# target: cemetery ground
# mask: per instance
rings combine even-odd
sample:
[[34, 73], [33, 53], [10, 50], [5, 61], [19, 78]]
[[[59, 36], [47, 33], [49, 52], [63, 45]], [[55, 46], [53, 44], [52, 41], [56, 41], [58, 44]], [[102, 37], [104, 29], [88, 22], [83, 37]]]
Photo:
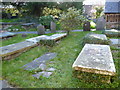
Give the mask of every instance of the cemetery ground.
[[[120, 82], [117, 77], [115, 77], [113, 82], [108, 84], [106, 83], [99, 83], [99, 84], [91, 82], [92, 83], [87, 83], [82, 80], [79, 79], [74, 77], [73, 74], [72, 69], [72, 65], [75, 60], [82, 49], [83, 47], [81, 43], [82, 39], [88, 33], [87, 31], [85, 32], [71, 32], [70, 35], [63, 39], [57, 42], [57, 45], [51, 47], [39, 45], [36, 47], [31, 49], [26, 52], [22, 53], [21, 55], [14, 59], [6, 61], [2, 61], [2, 79], [4, 79], [8, 81], [11, 86], [19, 88], [19, 87], [22, 88], [113, 88], [118, 87], [118, 86]], [[56, 69], [52, 75], [49, 78], [41, 77], [38, 79], [32, 76], [35, 72], [36, 71], [29, 71], [25, 70], [22, 68], [21, 67], [26, 64], [43, 55], [49, 52], [53, 52], [57, 53], [57, 56], [53, 59], [49, 61], [47, 63], [47, 67], [52, 67]], [[4, 40], [2, 41], [3, 45], [2, 46], [8, 45], [14, 43], [20, 42], [26, 39], [27, 38], [29, 38], [37, 36], [37, 35], [28, 34], [26, 38], [25, 36], [24, 38], [19, 35], [11, 38], [8, 40]], [[120, 54], [120, 52], [116, 52], [120, 49], [118, 49], [113, 46], [111, 46], [112, 53], [116, 69], [117, 73], [120, 79], [120, 76], [118, 72], [120, 72], [120, 70], [118, 67], [119, 63], [120, 64], [119, 60]], [[100, 31], [93, 31], [96, 33], [103, 33]], [[50, 61], [51, 61], [53, 62], [51, 63]]]

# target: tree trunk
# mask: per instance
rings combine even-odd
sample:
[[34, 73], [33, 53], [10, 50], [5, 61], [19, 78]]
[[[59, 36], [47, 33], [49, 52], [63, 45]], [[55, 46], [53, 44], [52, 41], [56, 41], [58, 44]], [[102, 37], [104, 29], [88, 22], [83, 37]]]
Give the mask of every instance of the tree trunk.
[[69, 35], [70, 31], [67, 31], [67, 35]]

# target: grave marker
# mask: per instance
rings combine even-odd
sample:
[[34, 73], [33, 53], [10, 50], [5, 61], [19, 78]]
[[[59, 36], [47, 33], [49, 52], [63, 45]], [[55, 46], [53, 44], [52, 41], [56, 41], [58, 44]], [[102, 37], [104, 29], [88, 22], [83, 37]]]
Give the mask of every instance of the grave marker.
[[90, 22], [86, 21], [85, 23], [84, 21], [83, 30], [84, 31], [90, 31]]
[[98, 18], [96, 25], [96, 30], [105, 30], [106, 19], [105, 21], [104, 17], [99, 17], [101, 18]]
[[[82, 50], [80, 54], [79, 54], [77, 58], [73, 64], [72, 68], [77, 72], [76, 75], [79, 78], [84, 78], [88, 77], [88, 79], [92, 77], [89, 77], [89, 74], [101, 75], [98, 77], [97, 75], [95, 79], [93, 76], [93, 79], [97, 80], [97, 79], [101, 81], [101, 82], [105, 82], [110, 83], [110, 80], [112, 76], [115, 76], [116, 72], [115, 66], [113, 60], [110, 48], [108, 45], [104, 45], [92, 44], [85, 44], [85, 45]], [[85, 71], [85, 73], [89, 73], [88, 75], [84, 76], [83, 72], [84, 73]], [[81, 73], [78, 73], [79, 72]]]
[[56, 32], [56, 24], [53, 22], [51, 22], [50, 25], [51, 32], [54, 33]]
[[37, 27], [37, 29], [38, 35], [42, 35], [45, 34], [45, 27], [43, 25], [39, 24]]

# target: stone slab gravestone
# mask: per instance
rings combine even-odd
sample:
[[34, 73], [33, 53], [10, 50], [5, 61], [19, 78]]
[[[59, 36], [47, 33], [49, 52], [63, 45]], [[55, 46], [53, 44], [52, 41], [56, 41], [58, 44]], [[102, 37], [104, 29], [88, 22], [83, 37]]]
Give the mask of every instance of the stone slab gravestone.
[[[85, 45], [75, 61], [72, 66], [73, 70], [75, 70], [77, 73], [75, 73], [78, 78], [89, 79], [93, 80], [92, 81], [96, 80], [100, 80], [101, 82], [105, 82], [110, 83], [110, 80], [111, 76], [115, 76], [116, 72], [116, 71], [114, 63], [111, 52], [109, 45], [105, 45], [91, 44], [85, 44]], [[86, 73], [90, 73], [85, 76], [85, 74], [83, 74], [84, 72]], [[90, 75], [92, 74], [95, 74], [95, 76]], [[79, 71], [81, 73], [78, 73]]]
[[84, 21], [83, 27], [83, 31], [90, 31], [90, 22], [86, 21], [85, 23]]
[[[41, 69], [47, 66], [45, 66], [46, 61], [50, 60], [56, 57], [58, 55], [55, 53], [47, 53], [43, 55], [38, 58], [37, 58], [31, 62], [27, 64], [22, 67], [23, 68], [26, 70], [36, 70], [34, 69], [39, 68], [39, 65]], [[41, 66], [41, 64], [42, 64], [42, 65]]]
[[0, 34], [0, 39], [10, 37], [17, 35], [14, 33], [5, 31], [1, 31]]
[[35, 37], [28, 39], [25, 40], [28, 41], [37, 43], [41, 40], [49, 36], [45, 35], [42, 35], [40, 36]]
[[107, 38], [106, 35], [102, 34], [98, 34], [90, 33], [84, 36], [86, 37], [83, 37], [82, 44], [85, 45], [86, 43], [93, 44], [110, 44], [110, 42]]
[[27, 41], [23, 41], [23, 42], [13, 44], [1, 47], [0, 48], [1, 53], [0, 51], [0, 58], [1, 56], [3, 60], [6, 60], [11, 59], [18, 56], [18, 55], [27, 50], [33, 47], [37, 46], [37, 43]]
[[54, 34], [50, 36], [46, 37], [45, 38], [40, 40], [40, 43], [46, 45], [50, 46], [54, 46], [56, 42], [57, 41], [66, 36], [68, 35], [65, 33], [61, 34]]
[[21, 24], [23, 28], [27, 29], [31, 28], [36, 24], [34, 23], [23, 23], [25, 24]]
[[101, 17], [97, 19], [96, 28], [96, 30], [105, 30], [106, 20], [105, 21], [104, 17]]
[[56, 24], [53, 22], [51, 22], [50, 25], [51, 32], [54, 33], [56, 32]]
[[120, 46], [120, 39], [110, 39], [110, 41], [111, 41], [113, 45], [119, 44]]
[[111, 37], [120, 37], [120, 31], [118, 30], [113, 29], [109, 30], [106, 30], [103, 32], [106, 36]]
[[43, 25], [39, 24], [37, 27], [37, 29], [38, 35], [42, 35], [45, 34], [45, 27]]

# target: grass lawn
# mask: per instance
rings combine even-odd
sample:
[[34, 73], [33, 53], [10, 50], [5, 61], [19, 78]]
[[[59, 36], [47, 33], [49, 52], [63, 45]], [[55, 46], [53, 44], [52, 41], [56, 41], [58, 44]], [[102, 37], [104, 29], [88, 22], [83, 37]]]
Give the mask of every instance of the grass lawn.
[[30, 34], [25, 37], [22, 37], [21, 34], [19, 34], [15, 36], [7, 39], [8, 40], [2, 40], [1, 38], [0, 42], [0, 44], [1, 42], [0, 47], [5, 46], [11, 44], [17, 43], [25, 40], [26, 39], [27, 39], [38, 36], [37, 34]]
[[[85, 32], [71, 32], [70, 35], [63, 39], [56, 45], [54, 47], [38, 46], [29, 50], [29, 51], [22, 53], [21, 55], [14, 59], [7, 61], [3, 61], [2, 64], [2, 78], [6, 79], [12, 86], [24, 88], [113, 88], [118, 86], [119, 82], [116, 78], [113, 83], [109, 84], [105, 84], [101, 83], [102, 84], [91, 83], [87, 83], [82, 80], [73, 77], [72, 70], [72, 65], [75, 60], [82, 49], [83, 46], [80, 44], [82, 37], [88, 33], [87, 31]], [[48, 67], [52, 67], [56, 69], [50, 77], [48, 78], [41, 77], [40, 79], [37, 79], [32, 76], [35, 73], [33, 72], [27, 71], [21, 68], [24, 65], [39, 57], [48, 52], [55, 52], [59, 55], [50, 61], [52, 61], [55, 63], [51, 63], [47, 62]], [[113, 55], [117, 71], [117, 74], [119, 69], [118, 66], [120, 63], [118, 62], [118, 58], [115, 57], [118, 57], [116, 53], [113, 54], [115, 55]], [[101, 33], [100, 30], [99, 32], [95, 32], [97, 33]], [[7, 42], [6, 40], [5, 42]], [[3, 42], [4, 44], [4, 41]], [[119, 56], [120, 58], [120, 55]]]

